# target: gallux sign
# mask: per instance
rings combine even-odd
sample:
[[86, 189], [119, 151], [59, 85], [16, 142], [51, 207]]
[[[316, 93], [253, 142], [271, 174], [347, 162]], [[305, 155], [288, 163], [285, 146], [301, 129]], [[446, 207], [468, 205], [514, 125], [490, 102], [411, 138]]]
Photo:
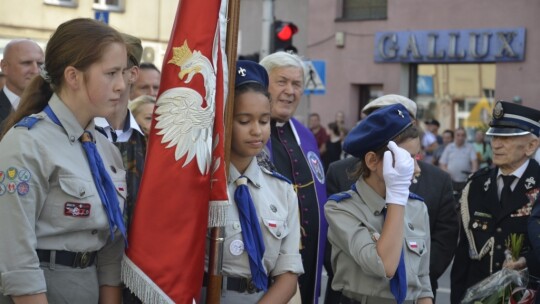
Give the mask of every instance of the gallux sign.
[[375, 62], [432, 63], [482, 62], [502, 62], [523, 61], [525, 53], [525, 28], [490, 28], [486, 29], [441, 30], [421, 31], [377, 32], [375, 36]]

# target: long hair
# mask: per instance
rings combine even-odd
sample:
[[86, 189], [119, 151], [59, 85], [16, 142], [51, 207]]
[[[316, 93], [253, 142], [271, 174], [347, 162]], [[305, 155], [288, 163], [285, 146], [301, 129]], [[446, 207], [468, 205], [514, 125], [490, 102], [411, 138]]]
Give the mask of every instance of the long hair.
[[41, 76], [34, 77], [22, 94], [18, 109], [7, 117], [0, 139], [5, 135], [10, 128], [23, 118], [29, 115], [37, 113], [43, 110], [47, 104], [53, 93], [58, 93], [64, 85], [64, 72], [67, 67], [71, 66], [81, 71], [85, 72], [92, 64], [101, 60], [105, 50], [110, 44], [115, 43], [125, 44], [121, 35], [116, 30], [109, 26], [95, 20], [86, 18], [78, 18], [65, 22], [59, 26], [49, 40], [46, 47], [44, 68], [48, 76], [47, 81]]

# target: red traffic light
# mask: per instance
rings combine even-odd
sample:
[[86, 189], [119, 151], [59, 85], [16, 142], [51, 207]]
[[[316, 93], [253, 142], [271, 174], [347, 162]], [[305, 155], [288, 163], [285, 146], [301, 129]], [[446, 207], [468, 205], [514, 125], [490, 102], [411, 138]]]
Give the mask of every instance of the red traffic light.
[[293, 35], [297, 33], [298, 29], [297, 26], [292, 23], [283, 23], [282, 28], [278, 29], [277, 36], [281, 41], [287, 41], [291, 39]]

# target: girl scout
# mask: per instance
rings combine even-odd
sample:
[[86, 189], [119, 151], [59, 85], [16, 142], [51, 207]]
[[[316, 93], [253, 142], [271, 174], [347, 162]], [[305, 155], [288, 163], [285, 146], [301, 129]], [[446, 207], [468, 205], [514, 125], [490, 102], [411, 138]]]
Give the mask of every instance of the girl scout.
[[106, 117], [112, 113], [125, 86], [122, 71], [126, 68], [127, 58], [125, 45], [119, 33], [110, 27], [91, 19], [74, 19], [60, 25], [47, 44], [45, 64], [40, 75], [34, 78], [23, 94], [19, 108], [6, 124], [7, 132], [0, 142], [0, 237], [0, 303], [117, 303], [121, 302], [120, 264], [123, 252], [125, 231], [122, 221], [122, 209], [126, 192], [125, 173], [119, 151], [94, 129], [93, 117]]
[[236, 92], [233, 122], [231, 160], [229, 175], [229, 193], [232, 203], [228, 211], [223, 254], [223, 282], [221, 303], [286, 303], [295, 295], [298, 275], [303, 273], [302, 261], [299, 253], [300, 233], [296, 195], [291, 185], [280, 176], [260, 167], [255, 156], [262, 150], [270, 135], [270, 106], [269, 95], [267, 91], [268, 77], [264, 68], [255, 62], [247, 61], [237, 61]]
[[419, 174], [419, 168], [412, 156], [419, 152], [420, 147], [417, 129], [413, 125], [404, 105], [398, 104], [380, 109], [371, 114], [349, 133], [344, 143], [344, 150], [350, 154], [361, 159], [356, 174], [358, 181], [353, 185], [352, 190], [331, 196], [325, 207], [325, 211], [329, 226], [328, 238], [332, 246], [332, 264], [335, 274], [332, 284], [334, 290], [342, 291], [341, 303], [383, 304], [388, 303], [432, 303], [432, 294], [429, 277], [429, 260], [430, 238], [427, 208], [420, 198], [408, 191], [414, 173]]

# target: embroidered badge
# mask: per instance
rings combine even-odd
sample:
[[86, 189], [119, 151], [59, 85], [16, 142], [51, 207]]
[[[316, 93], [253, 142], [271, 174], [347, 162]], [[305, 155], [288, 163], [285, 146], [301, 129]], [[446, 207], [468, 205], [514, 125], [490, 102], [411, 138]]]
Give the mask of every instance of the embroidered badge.
[[28, 169], [23, 168], [18, 171], [18, 177], [20, 181], [24, 181], [26, 182], [30, 180], [31, 176], [31, 175]]
[[317, 155], [312, 151], [311, 151], [307, 153], [307, 155], [308, 163], [311, 169], [311, 170], [317, 179], [320, 183], [324, 183], [325, 182], [325, 178], [323, 166], [321, 161]]
[[5, 179], [5, 175], [4, 171], [0, 171], [0, 183], [4, 181]]
[[534, 177], [530, 177], [525, 180], [525, 188], [528, 190], [532, 188], [535, 184], [535, 180]]
[[490, 183], [491, 183], [491, 179], [488, 179], [484, 184], [484, 191], [488, 191]]
[[401, 110], [396, 110], [398, 111], [398, 115], [402, 117], [400, 118], [404, 118], [404, 116]]
[[7, 185], [7, 192], [10, 193], [14, 193], [16, 190], [16, 184], [13, 182], [9, 182]]
[[418, 245], [416, 241], [410, 241], [409, 243], [409, 247], [412, 249], [414, 249], [418, 248]]
[[9, 167], [11, 168], [8, 168], [7, 173], [7, 178], [10, 180], [14, 180], [17, 176], [17, 169], [13, 167]]
[[5, 185], [2, 183], [0, 183], [0, 196], [1, 196], [5, 194], [7, 190]]
[[271, 204], [270, 207], [271, 211], [274, 213], [278, 212], [277, 211], [277, 207], [275, 205]]
[[23, 181], [17, 185], [17, 193], [22, 196], [26, 195], [29, 192], [30, 188], [29, 184], [27, 182]]
[[78, 217], [87, 217], [90, 215], [91, 209], [91, 204], [87, 203], [82, 203], [66, 202], [64, 208], [64, 214], [65, 216]]
[[492, 215], [487, 213], [475, 211], [474, 214], [474, 216], [479, 217], [488, 218], [492, 218]]
[[527, 192], [526, 194], [529, 199], [529, 202], [533, 204], [537, 200], [538, 194], [540, 191], [540, 190], [538, 187]]

